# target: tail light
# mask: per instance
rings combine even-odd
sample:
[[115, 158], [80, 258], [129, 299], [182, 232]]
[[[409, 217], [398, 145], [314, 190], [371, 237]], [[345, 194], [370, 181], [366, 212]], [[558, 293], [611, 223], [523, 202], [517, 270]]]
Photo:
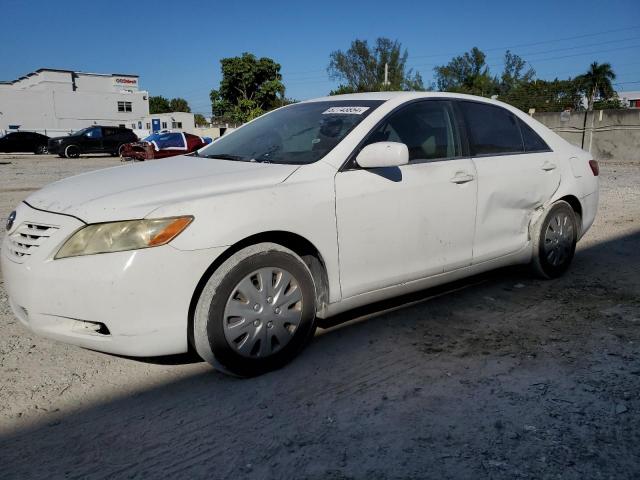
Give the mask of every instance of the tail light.
[[589, 165], [592, 171], [594, 176], [599, 176], [599, 165], [597, 161], [595, 160], [589, 160]]

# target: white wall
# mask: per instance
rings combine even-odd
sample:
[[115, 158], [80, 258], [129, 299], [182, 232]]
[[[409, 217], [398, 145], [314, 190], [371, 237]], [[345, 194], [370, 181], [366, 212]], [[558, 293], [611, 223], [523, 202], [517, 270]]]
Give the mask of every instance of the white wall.
[[[110, 75], [94, 75], [78, 74], [74, 92], [71, 72], [44, 71], [8, 85], [0, 85], [0, 130], [8, 129], [9, 125], [19, 125], [22, 130], [49, 131], [66, 131], [77, 130], [94, 124], [109, 125], [124, 125], [130, 128], [132, 124], [145, 120], [149, 116], [148, 93], [144, 91], [136, 91], [137, 87], [128, 87], [135, 91], [126, 91], [114, 83], [114, 77]], [[132, 102], [132, 112], [118, 112], [118, 101]]]
[[[176, 130], [184, 131], [184, 132], [196, 134], [195, 118], [193, 113], [181, 112], [170, 112], [172, 113], [154, 114], [148, 114], [142, 128], [147, 128], [146, 123], [149, 123], [149, 129], [151, 129], [151, 125], [152, 119], [160, 119], [161, 125], [161, 129]], [[182, 122], [182, 128], [173, 127], [173, 122]], [[162, 126], [166, 123], [166, 127]]]

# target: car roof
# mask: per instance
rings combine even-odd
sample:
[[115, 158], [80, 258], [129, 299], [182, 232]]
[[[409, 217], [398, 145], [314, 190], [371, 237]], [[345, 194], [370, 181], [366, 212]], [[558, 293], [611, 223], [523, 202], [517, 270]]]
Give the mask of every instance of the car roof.
[[327, 102], [340, 100], [353, 101], [377, 100], [385, 102], [391, 100], [399, 104], [416, 99], [438, 98], [445, 99], [455, 99], [466, 100], [490, 104], [504, 108], [510, 111], [520, 118], [526, 117], [530, 123], [530, 119], [527, 114], [511, 105], [495, 99], [472, 95], [459, 93], [428, 91], [393, 91], [389, 92], [368, 92], [329, 96], [321, 97], [305, 101], [300, 103], [315, 102]]
[[484, 97], [459, 93], [428, 91], [386, 91], [384, 92], [368, 92], [338, 95], [328, 96], [306, 100], [305, 102], [314, 102], [344, 100], [348, 101], [367, 100], [387, 101], [393, 99], [409, 101], [408, 100], [424, 98], [452, 98], [472, 100], [504, 106], [507, 105], [502, 102]]

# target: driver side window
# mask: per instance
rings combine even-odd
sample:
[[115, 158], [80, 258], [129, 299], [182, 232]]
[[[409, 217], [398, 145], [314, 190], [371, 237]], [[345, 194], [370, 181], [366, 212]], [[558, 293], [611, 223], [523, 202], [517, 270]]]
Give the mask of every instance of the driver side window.
[[386, 141], [403, 143], [407, 145], [409, 152], [409, 162], [433, 161], [459, 157], [462, 155], [461, 141], [456, 125], [453, 110], [449, 102], [433, 100], [413, 103], [394, 113], [368, 135], [365, 145], [373, 143]]
[[101, 138], [102, 134], [101, 129], [99, 126], [88, 131], [85, 135], [90, 138]]

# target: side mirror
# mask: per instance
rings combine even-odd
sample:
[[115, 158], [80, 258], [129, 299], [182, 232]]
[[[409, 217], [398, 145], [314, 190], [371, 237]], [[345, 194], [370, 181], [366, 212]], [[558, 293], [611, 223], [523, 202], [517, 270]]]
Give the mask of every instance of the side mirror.
[[365, 146], [356, 157], [356, 161], [360, 167], [365, 168], [395, 167], [407, 164], [409, 160], [409, 155], [408, 148], [405, 144], [396, 142], [378, 142]]

